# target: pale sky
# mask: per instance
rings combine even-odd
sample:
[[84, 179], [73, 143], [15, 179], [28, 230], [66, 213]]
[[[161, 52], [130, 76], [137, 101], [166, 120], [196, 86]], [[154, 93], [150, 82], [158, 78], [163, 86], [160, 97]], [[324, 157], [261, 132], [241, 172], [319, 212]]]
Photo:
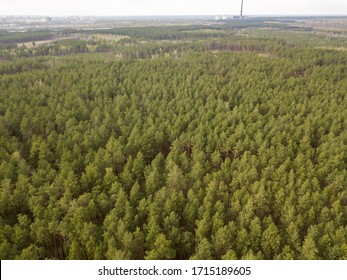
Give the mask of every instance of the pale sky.
[[[139, 15], [214, 15], [218, 14], [237, 15], [240, 13], [240, 6], [241, 0], [157, 0], [0, 0], [0, 15], [46, 15], [51, 16], [74, 15], [93, 15], [116, 16]], [[347, 15], [347, 0], [244, 0], [244, 15]]]

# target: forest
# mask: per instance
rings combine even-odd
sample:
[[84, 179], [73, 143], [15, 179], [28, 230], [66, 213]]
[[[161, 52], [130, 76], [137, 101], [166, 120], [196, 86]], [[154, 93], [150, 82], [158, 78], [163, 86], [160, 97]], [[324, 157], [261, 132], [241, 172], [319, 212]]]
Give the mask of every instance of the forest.
[[[271, 260], [316, 259], [335, 260], [347, 258], [347, 35], [295, 27], [290, 24], [246, 21], [232, 24], [127, 27], [101, 30], [76, 30], [0, 33], [0, 259], [169, 259], [194, 260], [267, 259]], [[44, 45], [38, 41], [72, 35], [79, 38], [53, 41]]]

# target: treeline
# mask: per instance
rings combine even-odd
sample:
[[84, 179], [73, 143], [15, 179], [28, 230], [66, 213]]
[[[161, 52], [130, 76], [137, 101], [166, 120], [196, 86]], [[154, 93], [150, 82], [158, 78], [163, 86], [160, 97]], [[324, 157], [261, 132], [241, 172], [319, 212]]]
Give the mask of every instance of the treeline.
[[[85, 53], [110, 53], [120, 58], [127, 59], [140, 59], [162, 57], [166, 56], [175, 57], [180, 57], [188, 53], [207, 51], [229, 51], [244, 52], [267, 53], [273, 55], [289, 56], [290, 49], [297, 47], [283, 39], [272, 39], [252, 38], [236, 36], [229, 33], [227, 37], [222, 38], [214, 37], [210, 39], [206, 39], [189, 41], [176, 41], [174, 42], [165, 40], [153, 41], [141, 41], [133, 37], [127, 37], [117, 41], [101, 39], [94, 37], [86, 39], [63, 40], [48, 44], [27, 47], [23, 45], [10, 50], [0, 50], [0, 59], [10, 61], [14, 61], [19, 58], [62, 56]], [[197, 27], [191, 30], [199, 31]]]
[[[6, 32], [2, 33], [0, 43], [0, 60], [12, 61], [18, 58], [33, 57], [40, 57], [63, 56], [84, 53], [111, 53], [120, 58], [129, 59], [141, 59], [167, 56], [180, 57], [186, 53], [201, 51], [225, 51], [250, 52], [275, 56], [289, 56], [293, 48], [295, 56], [298, 49], [305, 49], [316, 46], [337, 47], [345, 44], [345, 40], [341, 38], [327, 38], [306, 32], [304, 37], [303, 33], [283, 32], [285, 27], [290, 28], [290, 23], [267, 23], [263, 20], [249, 20], [243, 21], [234, 20], [220, 25], [165, 26], [127, 27], [102, 30], [65, 30], [54, 33], [48, 31], [10, 34]], [[47, 38], [59, 35], [62, 40], [41, 45], [33, 43], [30, 47], [23, 45], [17, 48], [17, 44], [23, 41]], [[98, 34], [120, 35], [126, 37], [119, 40], [108, 40], [98, 38]], [[260, 29], [265, 24], [277, 28], [274, 30]], [[64, 36], [72, 35], [77, 37], [64, 40]], [[258, 28], [247, 26], [250, 24], [255, 24]], [[242, 35], [237, 33], [242, 30]], [[6, 40], [10, 36], [12, 40]]]
[[103, 30], [98, 30], [98, 33], [111, 34], [119, 35], [128, 36], [132, 38], [144, 40], [171, 40], [169, 41], [178, 40], [193, 40], [211, 38], [217, 38], [224, 37], [226, 34], [222, 32], [222, 28], [217, 26], [196, 26], [163, 26], [155, 27], [151, 26], [139, 27], [128, 27], [118, 28]]
[[[345, 89], [347, 82], [346, 53], [312, 48], [301, 49], [279, 42], [274, 48], [276, 56], [268, 57], [259, 55], [270, 42], [247, 40], [246, 52], [235, 52], [227, 47], [218, 47], [221, 41], [198, 42], [196, 50], [186, 51], [182, 56], [156, 57], [151, 55], [170, 45], [158, 45], [142, 58], [132, 55], [116, 62], [72, 60], [45, 68], [34, 68], [29, 71], [14, 71], [4, 68], [0, 80], [0, 259], [347, 259], [347, 102]], [[131, 41], [122, 41], [123, 48], [137, 48]], [[224, 51], [211, 52], [201, 47], [219, 49]]]
[[26, 32], [8, 32], [4, 31], [6, 32], [0, 32], [0, 46], [3, 44], [14, 44], [27, 42], [34, 41], [45, 40], [53, 38], [53, 33], [48, 31], [44, 31]]

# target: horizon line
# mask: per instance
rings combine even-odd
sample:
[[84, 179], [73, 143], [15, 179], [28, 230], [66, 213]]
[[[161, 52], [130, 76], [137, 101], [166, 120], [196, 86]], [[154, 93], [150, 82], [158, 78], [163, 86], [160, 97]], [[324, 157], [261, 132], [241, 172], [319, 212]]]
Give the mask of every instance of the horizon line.
[[[13, 17], [11, 16], [18, 17], [28, 16], [37, 17], [69, 17], [73, 16], [84, 17], [158, 17], [162, 16], [167, 17], [198, 16], [214, 16], [218, 15], [235, 16], [235, 17], [240, 16], [239, 14], [217, 13], [212, 14], [144, 14], [114, 15], [82, 14], [68, 14], [60, 15], [38, 14], [0, 14], [0, 17]], [[347, 14], [251, 14], [242, 16], [249, 17], [270, 17], [268, 16], [275, 17], [347, 17]]]

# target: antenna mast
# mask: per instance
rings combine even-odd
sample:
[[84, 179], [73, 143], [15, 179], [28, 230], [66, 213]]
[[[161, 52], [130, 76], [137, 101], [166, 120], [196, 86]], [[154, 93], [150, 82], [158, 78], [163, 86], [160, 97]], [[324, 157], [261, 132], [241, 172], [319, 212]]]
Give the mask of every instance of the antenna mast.
[[243, 0], [241, 2], [241, 6], [240, 19], [244, 18], [243, 17]]

